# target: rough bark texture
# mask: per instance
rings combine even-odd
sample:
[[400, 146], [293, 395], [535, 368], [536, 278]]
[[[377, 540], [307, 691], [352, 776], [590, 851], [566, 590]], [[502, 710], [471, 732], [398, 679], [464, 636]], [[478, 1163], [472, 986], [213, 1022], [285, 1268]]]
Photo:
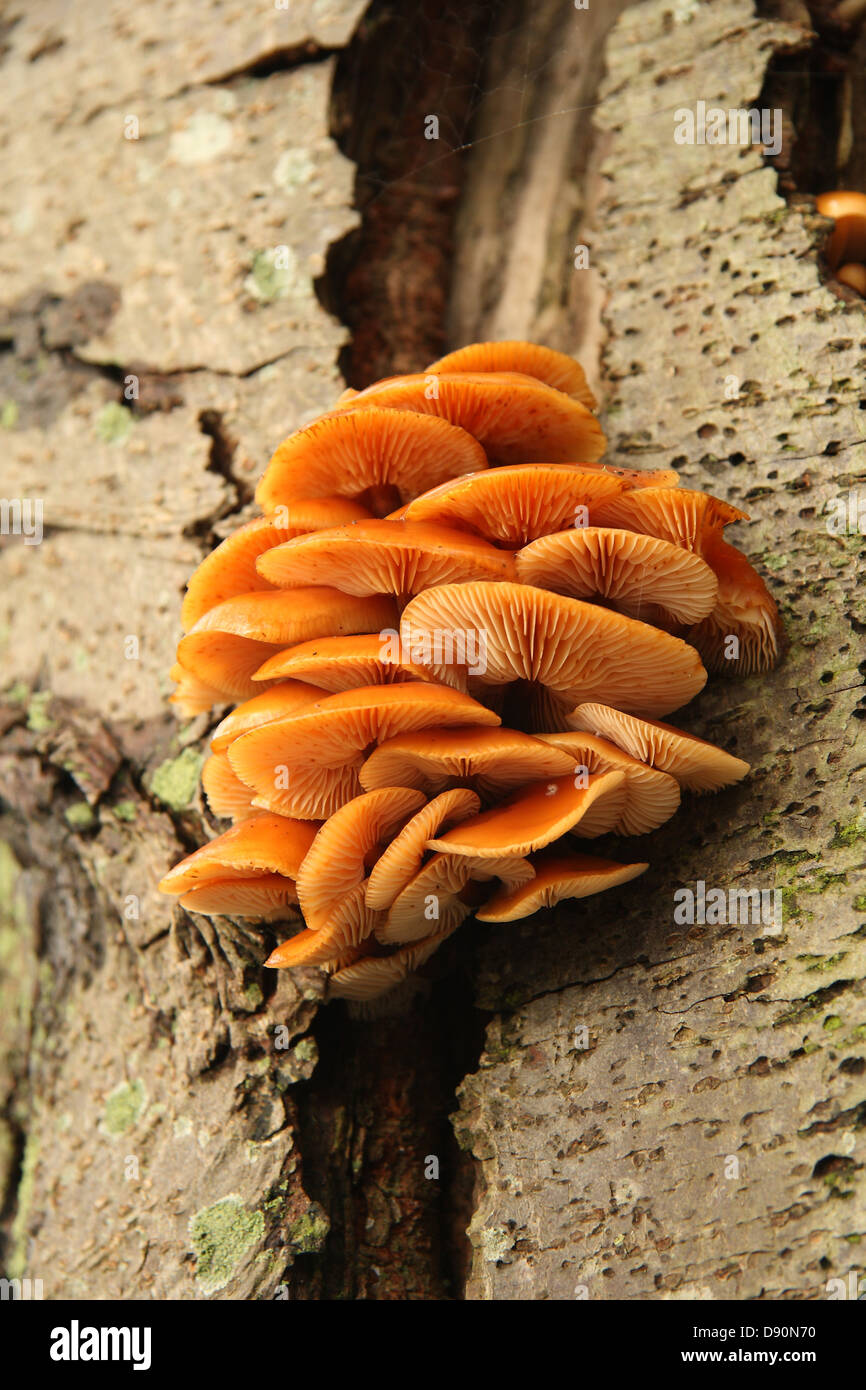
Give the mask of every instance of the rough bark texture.
[[[826, 223], [783, 202], [757, 150], [673, 143], [676, 107], [752, 105], [775, 53], [803, 43], [803, 29], [757, 20], [746, 0], [640, 4], [613, 25], [622, 4], [508, 3], [447, 16], [473, 36], [436, 50], [437, 7], [422, 7], [409, 45], [387, 6], [373, 7], [345, 54], [364, 5], [337, 0], [261, 10], [234, 3], [90, 6], [9, 7], [0, 30], [0, 73], [12, 97], [0, 208], [8, 302], [2, 311], [0, 495], [45, 499], [43, 544], [0, 538], [5, 700], [0, 709], [0, 1173], [6, 1273], [41, 1278], [50, 1297], [642, 1298], [821, 1298], [828, 1279], [863, 1267], [864, 971], [862, 668], [863, 599], [856, 586], [863, 536], [828, 532], [826, 503], [856, 491], [864, 430], [865, 311], [822, 286], [818, 250]], [[261, 971], [271, 934], [173, 912], [153, 887], [166, 866], [214, 831], [195, 790], [207, 721], [180, 728], [164, 710], [182, 586], [200, 555], [244, 516], [254, 479], [279, 438], [333, 401], [346, 329], [321, 307], [314, 285], [354, 333], [344, 366], [355, 379], [425, 362], [440, 346], [453, 235], [450, 337], [533, 336], [594, 362], [614, 462], [673, 466], [753, 515], [736, 539], [772, 579], [792, 645], [772, 677], [712, 681], [681, 722], [752, 761], [752, 777], [719, 797], [689, 800], [668, 828], [610, 852], [653, 861], [639, 885], [507, 928], [465, 927], [441, 954], [408, 1012], [365, 1022], [336, 1005], [317, 1012], [321, 977]], [[673, 892], [701, 878], [711, 887], [783, 890], [784, 926], [675, 926]], [[408, 92], [387, 149], [377, 137], [387, 111], [355, 79], [379, 45], [383, 93], [403, 62]], [[421, 125], [438, 112], [448, 148], [472, 136], [467, 162], [430, 152]], [[579, 242], [590, 246], [590, 270], [572, 268]]]

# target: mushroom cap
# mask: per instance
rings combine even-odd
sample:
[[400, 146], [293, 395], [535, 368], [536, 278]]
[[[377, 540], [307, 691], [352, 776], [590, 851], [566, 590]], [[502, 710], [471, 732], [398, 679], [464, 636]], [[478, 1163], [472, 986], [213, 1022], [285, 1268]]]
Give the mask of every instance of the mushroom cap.
[[211, 754], [204, 762], [201, 772], [202, 788], [213, 816], [239, 821], [258, 813], [252, 802], [252, 792], [236, 775], [230, 765], [226, 750]]
[[618, 613], [527, 585], [507, 583], [471, 583], [459, 585], [444, 585], [416, 596], [404, 610], [400, 630], [402, 646], [411, 660], [422, 659], [425, 650], [442, 659], [442, 635], [474, 637], [482, 654], [476, 665], [480, 680], [493, 685], [521, 679], [539, 683], [577, 703], [593, 699], [616, 703], [618, 707], [656, 716], [674, 710], [698, 694], [708, 677], [694, 648], [672, 635]]
[[321, 691], [336, 692], [373, 684], [427, 681], [449, 684], [459, 689], [465, 689], [466, 679], [457, 668], [444, 666], [425, 666], [400, 659], [393, 654], [399, 646], [396, 634], [386, 637], [378, 633], [318, 639], [292, 647], [270, 658], [253, 676], [253, 680], [269, 680], [286, 676], [307, 684], [308, 688], [318, 687], [316, 698], [321, 698]]
[[292, 538], [317, 530], [367, 518], [370, 514], [356, 503], [335, 497], [318, 499], [282, 508], [270, 515], [256, 518], [237, 529], [205, 558], [190, 577], [181, 610], [181, 620], [184, 631], [189, 631], [205, 612], [232, 597], [257, 590], [267, 590], [273, 587], [256, 569], [256, 561], [260, 554]]
[[621, 806], [621, 789], [625, 784], [625, 774], [613, 771], [595, 776], [590, 775], [588, 787], [577, 788], [573, 776], [567, 776], [531, 784], [513, 795], [502, 805], [465, 820], [447, 832], [428, 841], [428, 848], [447, 854], [461, 854], [483, 858], [521, 857], [550, 843], [576, 827], [598, 800], [614, 794], [617, 806]]
[[866, 195], [860, 192], [845, 190], [838, 190], [819, 195], [816, 199], [816, 207], [821, 215], [834, 219], [835, 225], [824, 252], [829, 267], [834, 270], [844, 262], [861, 262], [866, 259]]
[[256, 792], [256, 802], [284, 815], [322, 819], [362, 790], [357, 776], [370, 745], [405, 731], [427, 727], [499, 722], [497, 716], [466, 695], [445, 686], [408, 682], [399, 684], [371, 686], [326, 696], [308, 711], [263, 725], [238, 738], [229, 748], [229, 759], [236, 774]]
[[215, 753], [224, 750], [240, 735], [273, 720], [293, 714], [321, 699], [322, 691], [313, 684], [297, 680], [286, 680], [263, 689], [230, 712], [218, 725], [211, 738], [211, 748]]
[[387, 843], [426, 802], [423, 793], [404, 787], [389, 786], [360, 795], [333, 813], [317, 833], [297, 875], [299, 902], [307, 925], [311, 930], [321, 927], [336, 910], [340, 902], [365, 879], [367, 860], [382, 842]]
[[177, 654], [180, 665], [230, 699], [245, 700], [259, 692], [251, 677], [267, 658], [285, 647], [316, 637], [394, 628], [398, 617], [393, 600], [386, 596], [357, 597], [326, 586], [283, 591], [255, 592], [234, 597], [205, 613], [179, 644]]
[[392, 515], [393, 519], [428, 521], [470, 530], [489, 540], [513, 548], [594, 517], [595, 509], [625, 491], [638, 487], [674, 487], [679, 477], [673, 470], [644, 471], [612, 468], [599, 464], [571, 464], [526, 463], [501, 467], [451, 480], [423, 494]]
[[219, 915], [254, 918], [266, 921], [282, 920], [296, 909], [298, 899], [295, 884], [292, 879], [276, 874], [261, 874], [254, 877], [218, 879], [203, 883], [187, 891], [180, 899], [180, 905], [187, 910], [210, 916]]
[[476, 914], [477, 920], [488, 922], [507, 922], [526, 917], [543, 908], [551, 907], [563, 899], [586, 897], [627, 882], [642, 874], [649, 867], [647, 862], [622, 865], [600, 858], [575, 855], [571, 856], [541, 858], [531, 861], [535, 870], [534, 878], [512, 889], [502, 888]]
[[652, 487], [623, 493], [604, 502], [596, 509], [592, 519], [596, 525], [621, 528], [656, 537], [702, 556], [711, 538], [720, 536], [727, 524], [750, 519], [747, 515], [729, 504], [708, 494], [683, 488]]
[[269, 583], [283, 587], [327, 583], [349, 594], [410, 594], [441, 583], [511, 579], [515, 577], [513, 556], [466, 532], [432, 523], [376, 519], [317, 532], [289, 541], [266, 552], [258, 559], [262, 574]]
[[[770, 670], [774, 667], [781, 653], [784, 635], [778, 608], [762, 578], [742, 553], [722, 540], [715, 537], [705, 548], [704, 555], [718, 577], [719, 588], [717, 600], [711, 613], [688, 632], [688, 639], [700, 653], [710, 670], [734, 674], [748, 674]], [[732, 636], [738, 639], [738, 656], [729, 658], [727, 643]]]
[[369, 907], [379, 910], [388, 910], [401, 891], [415, 876], [423, 864], [428, 839], [440, 830], [471, 816], [480, 810], [480, 798], [469, 789], [456, 788], [445, 792], [431, 800], [409, 820], [382, 853], [371, 869], [367, 882], [366, 900]]
[[629, 616], [649, 622], [693, 624], [705, 618], [715, 606], [719, 585], [712, 568], [700, 557], [669, 542], [626, 530], [589, 526], [544, 536], [519, 551], [515, 559], [518, 581], [580, 599], [602, 598]]
[[855, 290], [862, 296], [866, 297], [866, 265], [856, 262], [847, 262], [839, 267], [835, 273], [837, 281]]
[[206, 684], [191, 672], [184, 669], [178, 662], [172, 666], [169, 675], [171, 680], [176, 683], [176, 689], [169, 699], [181, 717], [190, 718], [209, 710], [215, 705], [224, 702], [226, 697], [217, 689]]
[[436, 795], [455, 782], [461, 786], [471, 781], [473, 789], [483, 796], [499, 793], [545, 777], [561, 776], [572, 770], [574, 760], [557, 748], [553, 748], [527, 734], [503, 727], [471, 726], [456, 730], [434, 728], [399, 735], [380, 744], [368, 757], [358, 774], [364, 787], [401, 786], [419, 788], [429, 796]]
[[611, 829], [623, 836], [645, 834], [657, 828], [675, 814], [680, 804], [680, 790], [678, 781], [667, 773], [648, 766], [608, 740], [586, 732], [555, 732], [537, 735], [538, 739], [561, 749], [589, 773], [619, 770], [625, 772], [627, 793], [623, 812]]
[[380, 996], [407, 978], [431, 957], [441, 944], [461, 924], [455, 920], [420, 942], [402, 948], [387, 956], [368, 956], [332, 974], [329, 981], [328, 995], [360, 1002]]
[[368, 908], [365, 899], [365, 882], [362, 880], [343, 895], [340, 901], [335, 904], [319, 929], [306, 929], [277, 946], [265, 962], [267, 967], [282, 968], [328, 963], [339, 959], [369, 938], [380, 922], [381, 915]]
[[495, 342], [480, 342], [467, 345], [440, 358], [426, 369], [426, 374], [483, 373], [518, 373], [532, 377], [579, 400], [589, 409], [594, 409], [597, 402], [587, 383], [584, 369], [575, 359], [553, 349], [519, 340], [506, 340]]
[[596, 506], [620, 494], [626, 486], [614, 471], [591, 465], [525, 463], [501, 467], [451, 480], [421, 495], [401, 510], [406, 521], [432, 523], [470, 530], [491, 541], [512, 547], [520, 546], [540, 536], [567, 528], [582, 514], [578, 509], [585, 508], [592, 514]]
[[317, 828], [315, 824], [276, 815], [261, 813], [234, 826], [182, 860], [163, 877], [159, 885], [160, 891], [170, 894], [180, 894], [200, 884], [217, 880], [240, 879], [276, 873], [295, 880], [304, 857], [312, 844]]
[[338, 407], [341, 413], [327, 415], [291, 435], [278, 446], [256, 490], [256, 501], [265, 510], [306, 498], [336, 495], [375, 503], [380, 493], [394, 488], [403, 502], [454, 476], [488, 467], [484, 449], [471, 434], [431, 412], [421, 417], [416, 410], [381, 409], [375, 403], [359, 412], [351, 408], [358, 396]]
[[705, 741], [665, 723], [643, 719], [599, 703], [585, 703], [574, 710], [571, 719], [573, 728], [593, 733], [609, 739], [635, 758], [674, 777], [682, 787], [699, 792], [711, 792], [740, 781], [750, 771], [748, 763]]
[[431, 920], [429, 913], [435, 905], [436, 915], [432, 920], [441, 926], [456, 917], [461, 921], [473, 910], [469, 905], [460, 901], [458, 896], [470, 880], [481, 872], [485, 881], [493, 877], [501, 877], [510, 889], [533, 878], [534, 871], [526, 859], [515, 856], [481, 860], [450, 854], [436, 854], [424, 865], [397, 896], [387, 914], [376, 928], [377, 939], [386, 944], [407, 943], [420, 940], [429, 935]]
[[339, 413], [350, 414], [376, 406], [437, 416], [468, 431], [483, 446], [489, 459], [502, 464], [526, 462], [541, 458], [554, 462], [599, 459], [607, 442], [599, 424], [586, 405], [538, 381], [510, 373], [458, 374], [419, 374], [387, 379], [370, 387], [337, 408]]

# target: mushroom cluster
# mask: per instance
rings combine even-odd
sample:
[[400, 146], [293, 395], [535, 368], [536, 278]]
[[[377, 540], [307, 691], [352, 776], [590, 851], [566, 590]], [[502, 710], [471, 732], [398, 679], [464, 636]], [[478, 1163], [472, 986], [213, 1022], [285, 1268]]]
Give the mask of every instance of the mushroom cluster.
[[201, 780], [212, 813], [235, 824], [168, 872], [160, 887], [192, 911], [300, 923], [266, 961], [272, 967], [318, 965], [329, 975], [329, 995], [366, 1000], [412, 973], [468, 917], [502, 923], [627, 882], [649, 867], [580, 853], [575, 841], [648, 833], [677, 812], [682, 788], [707, 793], [742, 779], [747, 763], [660, 720], [699, 693], [710, 670], [751, 673], [768, 669], [777, 659], [782, 635], [776, 606], [759, 575], [722, 533], [745, 514], [713, 496], [681, 487], [675, 471], [613, 468], [599, 462], [606, 443], [581, 366], [560, 352], [517, 341], [466, 346], [416, 374], [345, 392], [331, 411], [280, 444], [256, 490], [262, 513], [225, 540], [194, 572], [183, 605], [173, 701], [185, 717], [234, 702], [214, 731]]

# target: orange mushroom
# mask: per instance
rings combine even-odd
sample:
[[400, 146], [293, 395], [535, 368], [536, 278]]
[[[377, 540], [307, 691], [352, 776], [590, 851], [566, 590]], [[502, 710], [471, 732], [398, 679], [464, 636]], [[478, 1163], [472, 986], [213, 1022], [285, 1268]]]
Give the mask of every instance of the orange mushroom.
[[397, 896], [384, 919], [375, 929], [376, 937], [383, 943], [402, 944], [420, 940], [430, 934], [431, 922], [442, 928], [453, 923], [456, 927], [473, 909], [458, 896], [471, 879], [480, 873], [484, 881], [496, 877], [501, 878], [509, 890], [532, 879], [534, 871], [526, 859], [518, 856], [478, 859], [442, 853], [433, 856], [418, 872]]
[[466, 689], [466, 678], [458, 668], [441, 665], [424, 666], [400, 658], [398, 634], [394, 631], [389, 633], [351, 635], [347, 637], [319, 638], [290, 648], [269, 659], [253, 676], [254, 681], [278, 679], [285, 676], [319, 689], [317, 699], [323, 690], [333, 693], [362, 686], [411, 681], [432, 681], [449, 684], [459, 689]]
[[245, 700], [259, 692], [251, 677], [268, 657], [289, 645], [315, 637], [394, 628], [398, 616], [392, 599], [385, 596], [356, 597], [325, 586], [288, 591], [255, 592], [234, 597], [206, 612], [178, 644], [178, 663], [201, 681], [221, 692], [224, 698]]
[[278, 509], [277, 513], [252, 520], [239, 528], [204, 559], [190, 578], [181, 610], [181, 620], [184, 631], [189, 631], [203, 614], [231, 597], [257, 590], [266, 590], [274, 586], [256, 570], [256, 561], [260, 554], [294, 537], [321, 529], [368, 518], [370, 514], [358, 504], [339, 498], [325, 498]]
[[718, 577], [719, 588], [716, 602], [711, 612], [687, 633], [688, 639], [701, 654], [709, 670], [731, 674], [749, 674], [771, 670], [781, 654], [784, 634], [778, 608], [764, 581], [744, 555], [721, 539], [714, 539], [705, 546], [704, 556]]
[[377, 515], [385, 515], [396, 506], [451, 477], [488, 467], [484, 448], [472, 435], [443, 419], [421, 416], [414, 410], [367, 409], [326, 416], [289, 436], [276, 450], [256, 490], [256, 500], [265, 511], [303, 499], [335, 495], [361, 502]]
[[235, 774], [229, 762], [227, 754], [224, 750], [212, 754], [204, 762], [201, 772], [202, 788], [211, 811], [217, 817], [240, 821], [258, 812], [252, 803], [252, 792]]
[[542, 458], [554, 462], [598, 459], [604, 451], [606, 439], [595, 417], [584, 404], [540, 382], [512, 374], [457, 373], [453, 374], [419, 374], [387, 379], [363, 391], [337, 408], [342, 415], [362, 412], [371, 406], [416, 412], [439, 417], [468, 431], [483, 447], [489, 459], [500, 464], [520, 463]]
[[260, 572], [268, 582], [284, 588], [327, 583], [350, 595], [393, 594], [400, 600], [429, 587], [445, 583], [511, 579], [515, 577], [513, 557], [480, 539], [458, 530], [431, 523], [379, 519], [321, 531], [289, 541], [268, 551], [259, 558]]
[[299, 901], [307, 926], [314, 929], [324, 924], [342, 900], [365, 879], [368, 860], [380, 844], [385, 845], [426, 802], [422, 793], [401, 786], [389, 786], [360, 795], [332, 814], [318, 832], [297, 875]]
[[845, 263], [866, 261], [866, 194], [849, 190], [839, 190], [819, 195], [816, 199], [816, 208], [820, 214], [832, 219], [835, 224], [824, 252], [829, 268], [834, 271]]
[[193, 911], [278, 920], [300, 913], [305, 926], [267, 958], [273, 968], [316, 964], [329, 976], [328, 997], [371, 999], [405, 978], [476, 908], [479, 921], [505, 921], [630, 880], [647, 867], [561, 853], [561, 838], [647, 833], [675, 813], [682, 786], [711, 791], [745, 776], [747, 763], [655, 719], [691, 700], [707, 680], [706, 668], [765, 670], [778, 656], [783, 637], [775, 603], [748, 559], [722, 539], [725, 526], [746, 516], [723, 501], [679, 486], [675, 471], [607, 468], [597, 461], [604, 445], [582, 369], [563, 354], [522, 342], [471, 345], [435, 362], [427, 373], [392, 378], [343, 395], [332, 412], [282, 442], [259, 485], [256, 497], [269, 514], [242, 527], [202, 562], [187, 587], [173, 701], [190, 716], [230, 698], [243, 701], [215, 730], [201, 780], [213, 814], [233, 816], [234, 827], [172, 869], [160, 885]]
[[330, 977], [328, 991], [330, 996], [360, 1002], [379, 996], [405, 980], [427, 961], [460, 923], [450, 923], [443, 929], [412, 945], [403, 947], [388, 956], [368, 956], [348, 966], [338, 969]]
[[637, 486], [672, 486], [678, 479], [673, 471], [646, 472], [643, 483], [635, 482], [639, 475], [632, 470], [611, 469], [598, 464], [528, 464], [506, 466], [448, 481], [421, 495], [400, 510], [404, 520], [427, 521], [470, 530], [493, 542], [516, 549], [544, 535], [589, 523], [600, 506]]
[[848, 262], [838, 268], [835, 278], [838, 282], [852, 288], [862, 297], [866, 297], [866, 265], [854, 262]]
[[255, 791], [255, 803], [286, 815], [318, 819], [329, 815], [362, 790], [357, 776], [368, 750], [379, 741], [411, 729], [481, 723], [498, 724], [498, 717], [468, 696], [445, 686], [409, 682], [392, 685], [371, 686], [326, 696], [308, 711], [263, 725], [239, 737], [229, 746], [229, 760], [238, 777]]
[[630, 714], [598, 703], [585, 703], [574, 710], [570, 720], [573, 728], [602, 736], [615, 743], [635, 758], [674, 777], [682, 787], [699, 792], [711, 792], [739, 781], [750, 771], [748, 763], [703, 740], [665, 723], [637, 718]]
[[605, 527], [619, 527], [662, 539], [700, 556], [716, 574], [719, 587], [715, 607], [687, 636], [707, 660], [710, 669], [740, 674], [771, 669], [782, 650], [783, 632], [777, 606], [760, 576], [742, 553], [723, 540], [724, 527], [735, 521], [748, 520], [746, 514], [709, 495], [681, 489], [652, 488], [613, 497], [596, 509], [594, 520]]
[[311, 823], [260, 812], [254, 819], [233, 827], [188, 856], [166, 874], [159, 883], [160, 891], [177, 894], [201, 883], [219, 878], [243, 878], [255, 873], [278, 873], [295, 878], [302, 862], [315, 836], [317, 827]]
[[480, 799], [469, 789], [455, 788], [439, 795], [429, 802], [409, 821], [385, 849], [372, 867], [367, 881], [366, 900], [370, 908], [387, 911], [401, 891], [415, 876], [423, 864], [428, 840], [438, 832], [471, 816], [480, 810]]
[[180, 898], [180, 904], [187, 910], [210, 916], [215, 915], [252, 918], [264, 921], [283, 920], [294, 912], [298, 901], [295, 882], [279, 874], [263, 874], [247, 879], [219, 879], [204, 883], [191, 889]]
[[541, 848], [577, 827], [597, 801], [614, 796], [618, 814], [622, 804], [621, 789], [625, 788], [625, 775], [620, 770], [588, 777], [588, 786], [579, 786], [572, 775], [531, 784], [508, 798], [502, 805], [466, 820], [443, 834], [428, 840], [428, 848], [444, 853], [461, 854], [483, 858], [519, 857]]
[[678, 781], [667, 773], [648, 766], [622, 749], [613, 742], [586, 732], [554, 732], [538, 734], [537, 738], [561, 750], [574, 760], [576, 766], [585, 770], [586, 775], [618, 769], [625, 774], [627, 792], [622, 813], [611, 829], [623, 836], [645, 834], [657, 828], [675, 814], [680, 804], [680, 791]]
[[709, 541], [722, 535], [724, 527], [734, 522], [748, 520], [748, 516], [729, 504], [708, 494], [683, 488], [651, 487], [622, 493], [603, 502], [595, 510], [592, 519], [596, 525], [621, 528], [656, 537], [702, 556]]
[[600, 599], [629, 616], [659, 625], [694, 624], [708, 616], [716, 602], [719, 585], [713, 570], [698, 556], [664, 540], [615, 528], [585, 527], [542, 537], [518, 552], [515, 558], [518, 581], [579, 599]]
[[574, 761], [569, 754], [513, 729], [469, 726], [459, 729], [427, 729], [399, 735], [380, 744], [365, 761], [358, 775], [363, 787], [401, 786], [418, 788], [432, 796], [454, 785], [469, 786], [483, 797], [491, 797], [541, 778], [561, 776], [572, 770]]
[[340, 960], [369, 938], [382, 919], [382, 914], [376, 913], [367, 906], [365, 898], [365, 884], [362, 880], [342, 895], [335, 903], [318, 929], [307, 928], [276, 947], [266, 961], [265, 965], [276, 968], [289, 968], [304, 965], [326, 965]]
[[225, 701], [226, 697], [221, 691], [203, 682], [191, 672], [184, 669], [179, 663], [175, 663], [169, 673], [170, 679], [176, 683], [176, 690], [169, 698], [169, 702], [176, 706], [177, 711], [182, 717], [192, 718]]
[[667, 633], [620, 614], [530, 586], [511, 583], [472, 583], [440, 586], [416, 596], [404, 610], [400, 629], [402, 646], [412, 660], [425, 660], [425, 653], [440, 661], [444, 654], [442, 635], [461, 638], [465, 647], [475, 647], [477, 679], [490, 685], [523, 680], [545, 686], [576, 704], [584, 700], [603, 699], [622, 708], [652, 715], [668, 713], [694, 697], [706, 682], [707, 675], [693, 647]]
[[323, 692], [313, 684], [297, 680], [287, 680], [269, 686], [239, 705], [221, 721], [211, 736], [211, 747], [214, 752], [222, 751], [241, 734], [279, 718], [296, 713], [321, 699]]
[[478, 920], [486, 922], [509, 922], [528, 916], [543, 908], [548, 908], [565, 899], [586, 897], [630, 881], [646, 871], [649, 863], [643, 862], [621, 865], [604, 859], [575, 855], [566, 857], [539, 857], [531, 861], [535, 871], [534, 877], [512, 888], [503, 888], [475, 912]]
[[426, 370], [426, 374], [483, 373], [518, 373], [532, 377], [579, 400], [589, 409], [595, 409], [597, 402], [587, 383], [584, 371], [580, 364], [565, 354], [549, 348], [522, 341], [506, 341], [474, 343], [452, 352], [432, 363]]

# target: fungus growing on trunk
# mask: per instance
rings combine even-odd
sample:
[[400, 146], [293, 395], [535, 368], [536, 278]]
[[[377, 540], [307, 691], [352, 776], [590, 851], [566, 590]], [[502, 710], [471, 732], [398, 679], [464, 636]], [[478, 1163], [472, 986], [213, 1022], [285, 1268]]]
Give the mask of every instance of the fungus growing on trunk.
[[409, 682], [390, 685], [364, 687], [327, 696], [306, 711], [265, 724], [241, 736], [229, 746], [228, 753], [233, 770], [255, 792], [256, 803], [285, 815], [316, 819], [330, 815], [362, 790], [358, 775], [368, 751], [377, 743], [407, 730], [480, 723], [499, 724], [499, 717], [468, 696], [445, 686]]
[[539, 778], [560, 776], [572, 770], [575, 761], [566, 753], [515, 729], [482, 727], [455, 730], [439, 728], [399, 735], [379, 745], [366, 760], [358, 774], [363, 787], [401, 786], [419, 788], [430, 797], [452, 786], [470, 787], [487, 800]]
[[[742, 780], [747, 762], [658, 720], [699, 693], [710, 670], [766, 671], [778, 660], [783, 636], [775, 603], [750, 561], [724, 539], [725, 526], [748, 518], [723, 500], [681, 486], [674, 470], [611, 468], [598, 461], [605, 444], [582, 369], [561, 353], [520, 341], [460, 348], [421, 372], [345, 393], [330, 412], [279, 445], [256, 491], [265, 515], [246, 524], [202, 561], [187, 587], [172, 701], [188, 717], [230, 700], [241, 701], [214, 729], [201, 780], [212, 813], [233, 818], [234, 826], [170, 870], [160, 885], [188, 910], [303, 925], [270, 952], [268, 967], [320, 966], [331, 998], [370, 999], [412, 974], [468, 918], [501, 924], [629, 882], [648, 867], [567, 852], [573, 840], [648, 833], [677, 813], [682, 788], [706, 793]], [[856, 211], [838, 212], [837, 229]]]
[[259, 558], [259, 573], [271, 584], [284, 588], [327, 583], [353, 595], [392, 594], [400, 600], [431, 587], [452, 582], [507, 580], [515, 577], [514, 561], [511, 555], [466, 532], [427, 522], [380, 519], [313, 533], [270, 549]]
[[535, 871], [533, 877], [512, 888], [504, 887], [476, 912], [478, 920], [488, 922], [508, 922], [526, 917], [545, 907], [552, 907], [564, 899], [590, 896], [630, 881], [646, 871], [648, 863], [642, 862], [623, 865], [599, 858], [575, 855], [567, 857], [535, 857], [530, 861]]
[[316, 639], [290, 648], [269, 659], [253, 676], [254, 681], [289, 677], [296, 683], [302, 682], [321, 691], [333, 693], [366, 685], [419, 681], [448, 684], [465, 691], [467, 678], [458, 668], [433, 663], [426, 665], [405, 660], [391, 650], [397, 645], [395, 632], [391, 638], [380, 633]]
[[690, 701], [703, 687], [708, 677], [694, 648], [678, 638], [621, 614], [520, 583], [447, 584], [417, 595], [404, 610], [400, 629], [402, 645], [409, 653], [435, 646], [437, 632], [483, 633], [484, 669], [477, 672], [480, 683], [498, 685], [522, 680], [545, 687], [574, 704], [594, 699], [653, 716], [667, 713]]
[[607, 738], [639, 761], [669, 774], [684, 788], [701, 792], [715, 791], [740, 780], [750, 771], [748, 763], [707, 742], [665, 723], [635, 717], [628, 713], [596, 703], [586, 703], [575, 709], [569, 721], [575, 729], [584, 730]]
[[604, 453], [605, 436], [588, 406], [541, 382], [514, 374], [461, 373], [457, 374], [421, 374], [390, 378], [363, 391], [338, 407], [339, 413], [351, 415], [373, 406], [437, 416], [475, 436], [491, 462], [504, 465], [538, 460], [557, 462], [576, 460], [596, 461]]
[[236, 596], [207, 611], [180, 641], [177, 652], [179, 665], [229, 700], [245, 700], [260, 692], [251, 677], [267, 658], [287, 646], [312, 638], [391, 628], [397, 623], [397, 613], [392, 599], [379, 595], [358, 598], [327, 586], [288, 591], [254, 592]]
[[265, 510], [315, 497], [337, 496], [361, 502], [377, 515], [385, 515], [395, 507], [447, 479], [487, 467], [487, 457], [481, 444], [470, 434], [444, 420], [410, 410], [373, 408], [326, 416], [288, 437], [276, 450], [256, 490], [256, 502]]
[[664, 626], [694, 624], [708, 616], [716, 603], [719, 585], [713, 571], [700, 557], [664, 540], [624, 530], [591, 526], [544, 536], [519, 551], [515, 559], [518, 581], [578, 599], [597, 599], [634, 618]]
[[530, 376], [577, 399], [591, 410], [595, 409], [597, 402], [587, 383], [583, 368], [571, 357], [549, 348], [518, 340], [470, 344], [437, 360], [426, 369], [428, 374], [481, 373], [516, 373]]
[[471, 816], [480, 810], [480, 799], [469, 789], [455, 788], [437, 796], [426, 804], [403, 828], [385, 849], [370, 871], [366, 889], [366, 902], [374, 909], [387, 910], [421, 868], [427, 851], [427, 841], [437, 833]]

